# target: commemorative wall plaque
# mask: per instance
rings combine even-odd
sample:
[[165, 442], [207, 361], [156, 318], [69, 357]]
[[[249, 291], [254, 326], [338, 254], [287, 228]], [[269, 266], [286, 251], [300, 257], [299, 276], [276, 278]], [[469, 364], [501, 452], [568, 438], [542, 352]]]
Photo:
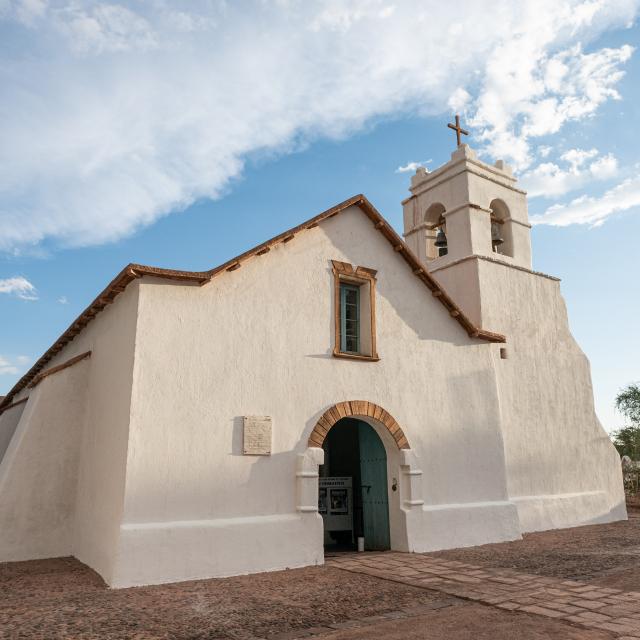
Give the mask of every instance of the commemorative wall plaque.
[[271, 455], [272, 430], [272, 419], [268, 416], [244, 416], [243, 441], [243, 455]]

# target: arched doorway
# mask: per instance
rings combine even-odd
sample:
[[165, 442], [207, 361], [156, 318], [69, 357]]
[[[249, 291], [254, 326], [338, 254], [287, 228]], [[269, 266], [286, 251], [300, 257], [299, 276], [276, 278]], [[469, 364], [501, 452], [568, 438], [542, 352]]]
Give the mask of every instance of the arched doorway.
[[357, 538], [364, 538], [364, 550], [385, 550], [390, 548], [389, 504], [386, 450], [382, 440], [370, 424], [354, 417], [345, 417], [335, 422], [323, 439], [324, 464], [320, 466], [319, 491], [319, 511], [323, 519], [325, 549], [332, 551], [357, 549]]

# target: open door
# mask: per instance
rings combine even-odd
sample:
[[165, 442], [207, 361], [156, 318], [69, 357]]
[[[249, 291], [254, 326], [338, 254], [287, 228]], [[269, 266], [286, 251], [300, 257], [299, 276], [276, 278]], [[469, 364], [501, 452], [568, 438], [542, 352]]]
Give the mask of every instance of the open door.
[[388, 498], [386, 451], [380, 438], [372, 427], [366, 423], [358, 421], [358, 431], [360, 458], [360, 469], [362, 494], [363, 525], [366, 550], [386, 550], [390, 548], [389, 516]]

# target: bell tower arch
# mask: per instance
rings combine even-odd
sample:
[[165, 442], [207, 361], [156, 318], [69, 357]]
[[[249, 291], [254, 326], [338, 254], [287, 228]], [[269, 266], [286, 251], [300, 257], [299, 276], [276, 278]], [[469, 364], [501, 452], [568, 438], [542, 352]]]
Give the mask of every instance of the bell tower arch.
[[[410, 197], [403, 201], [404, 215], [404, 237], [414, 251], [432, 270], [460, 259], [475, 255], [504, 259], [506, 263], [531, 269], [530, 229], [525, 192], [518, 188], [510, 167], [500, 160], [493, 165], [481, 162], [469, 146], [462, 144], [453, 153], [449, 162], [429, 174], [422, 166], [411, 179]], [[442, 228], [446, 237], [446, 252], [438, 251], [435, 245], [437, 233]]]
[[531, 270], [531, 251], [530, 232], [525, 191], [519, 189], [510, 167], [500, 159], [492, 165], [482, 162], [468, 145], [461, 143], [452, 154], [449, 162], [431, 173], [421, 166], [411, 178], [410, 195], [403, 203], [405, 240], [435, 278], [439, 280], [472, 319], [481, 326], [487, 323], [488, 316], [483, 318], [483, 289], [495, 284], [484, 279], [480, 262], [486, 261], [521, 270]]

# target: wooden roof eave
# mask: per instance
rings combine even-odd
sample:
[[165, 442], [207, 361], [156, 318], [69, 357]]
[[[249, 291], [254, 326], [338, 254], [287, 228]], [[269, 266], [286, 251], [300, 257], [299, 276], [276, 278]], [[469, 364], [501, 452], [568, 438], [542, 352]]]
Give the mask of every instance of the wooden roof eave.
[[462, 326], [469, 336], [491, 342], [506, 342], [506, 336], [476, 327], [433, 277], [427, 271], [419, 260], [402, 239], [363, 194], [358, 194], [228, 261], [208, 271], [198, 272], [167, 269], [132, 263], [126, 266], [73, 322], [53, 344], [20, 379], [0, 402], [0, 412], [12, 403], [12, 398], [26, 387], [51, 359], [80, 333], [85, 326], [103, 309], [114, 301], [117, 296], [135, 279], [147, 276], [203, 285], [221, 273], [238, 269], [247, 259], [268, 253], [273, 246], [291, 241], [299, 232], [317, 227], [321, 222], [330, 218], [353, 206], [358, 206], [373, 223], [375, 228], [386, 238], [412, 269], [413, 273], [433, 292], [437, 292], [437, 297], [457, 322]]
[[362, 194], [362, 208], [374, 224], [374, 227], [380, 231], [395, 249], [411, 267], [414, 274], [433, 292], [438, 292], [437, 298], [453, 316], [463, 327], [469, 336], [493, 342], [506, 342], [506, 337], [501, 334], [488, 331], [477, 327], [466, 315], [462, 310], [450, 297], [441, 285], [430, 275], [421, 262], [396, 232], [366, 198]]
[[202, 284], [210, 278], [207, 272], [193, 272], [177, 271], [135, 264], [128, 264], [69, 326], [53, 344], [19, 380], [4, 398], [0, 404], [0, 412], [12, 402], [13, 397], [28, 386], [34, 378], [40, 374], [47, 363], [79, 334], [95, 316], [107, 306], [113, 303], [117, 296], [125, 290], [132, 281], [146, 275], [175, 280], [192, 281]]

